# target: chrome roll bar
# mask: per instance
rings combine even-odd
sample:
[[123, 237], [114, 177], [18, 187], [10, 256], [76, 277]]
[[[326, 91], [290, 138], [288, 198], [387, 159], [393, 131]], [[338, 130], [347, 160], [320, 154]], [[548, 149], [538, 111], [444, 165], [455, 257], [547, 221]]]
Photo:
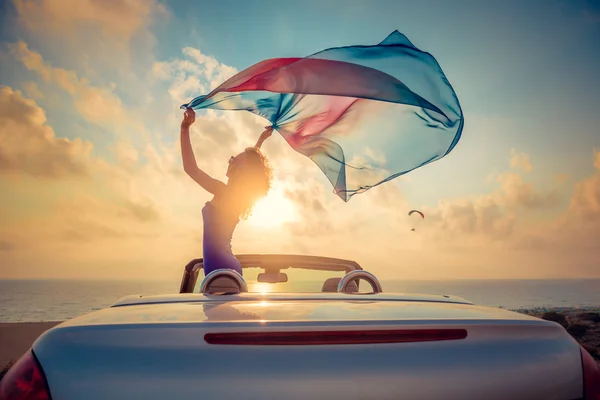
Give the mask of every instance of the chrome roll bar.
[[238, 287], [239, 292], [247, 292], [248, 288], [246, 282], [242, 276], [236, 271], [229, 269], [218, 269], [211, 272], [207, 275], [202, 282], [200, 288], [200, 293], [206, 293], [207, 290], [214, 281], [219, 278], [227, 278], [233, 280]]
[[342, 277], [337, 287], [337, 292], [344, 293], [349, 283], [356, 280], [357, 281], [360, 279], [367, 281], [371, 286], [374, 293], [380, 293], [383, 291], [380, 283], [378, 279], [371, 273], [364, 270], [355, 270], [349, 272]]

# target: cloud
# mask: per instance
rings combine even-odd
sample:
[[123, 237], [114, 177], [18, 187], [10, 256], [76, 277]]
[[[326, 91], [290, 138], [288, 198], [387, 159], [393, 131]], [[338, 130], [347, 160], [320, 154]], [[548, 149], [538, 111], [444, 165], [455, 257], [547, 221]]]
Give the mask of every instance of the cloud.
[[43, 98], [44, 97], [43, 95], [39, 89], [38, 85], [34, 82], [26, 82], [23, 86], [23, 88], [28, 97], [33, 99], [35, 100], [39, 100]]
[[42, 33], [55, 32], [60, 32], [66, 35], [71, 34], [83, 24], [97, 25], [102, 35], [113, 37], [120, 37], [128, 39], [137, 31], [145, 27], [153, 12], [165, 12], [164, 7], [156, 1], [151, 0], [141, 1], [123, 1], [79, 0], [76, 8], [70, 0], [15, 0], [14, 3], [20, 18], [30, 30]]
[[[125, 93], [123, 98], [130, 107], [151, 102], [155, 94], [148, 85], [146, 77], [155, 58], [157, 41], [152, 31], [171, 20], [171, 13], [161, 0], [138, 1], [88, 0], [78, 1], [75, 8], [69, 0], [12, 0], [14, 6], [7, 9], [12, 12], [3, 20], [15, 37], [26, 40], [31, 47], [38, 49], [43, 55], [46, 63], [72, 71], [76, 71], [80, 80], [90, 79], [98, 90], [81, 93], [82, 101], [80, 113], [95, 121], [101, 119], [104, 112], [102, 108], [111, 106], [106, 103], [115, 93]], [[118, 122], [108, 127], [113, 131], [118, 130], [120, 126]], [[108, 115], [102, 122], [106, 125], [112, 116]], [[52, 93], [46, 93], [48, 98], [52, 98]], [[100, 107], [96, 113], [94, 107]], [[133, 92], [137, 96], [129, 96]]]
[[302, 185], [289, 185], [285, 192], [285, 196], [294, 204], [296, 212], [296, 218], [292, 221], [285, 223], [284, 228], [289, 230], [292, 235], [316, 238], [325, 235], [333, 234], [336, 230], [322, 200], [326, 198], [326, 194], [322, 187], [314, 182]]
[[166, 81], [170, 82], [169, 92], [173, 100], [181, 104], [200, 94], [206, 94], [229, 78], [236, 74], [239, 70], [228, 65], [220, 63], [212, 56], [204, 54], [198, 49], [190, 47], [186, 47], [181, 50], [185, 58], [166, 61], [157, 61], [153, 63], [151, 70], [151, 76], [153, 79]]
[[569, 174], [560, 174], [556, 176], [555, 179], [557, 183], [562, 184], [568, 181], [570, 178]]
[[54, 207], [54, 218], [64, 222], [56, 230], [56, 234], [68, 240], [89, 241], [100, 239], [118, 239], [136, 237], [149, 237], [159, 235], [155, 225], [147, 228], [147, 224], [152, 224], [160, 221], [161, 217], [154, 203], [148, 199], [143, 203], [136, 203], [128, 199], [116, 199], [116, 201], [103, 201], [97, 198], [83, 194], [79, 194], [75, 197], [63, 198]]
[[[25, 98], [22, 93], [9, 87], [0, 87], [0, 184], [6, 191], [10, 212], [1, 213], [0, 235], [6, 255], [0, 265], [4, 276], [21, 276], [25, 267], [43, 274], [56, 266], [55, 276], [106, 276], [106, 263], [118, 263], [127, 259], [137, 265], [138, 272], [149, 270], [140, 260], [151, 266], [178, 264], [190, 255], [196, 255], [199, 244], [197, 232], [201, 220], [199, 200], [189, 194], [198, 188], [183, 184], [183, 173], [173, 174], [181, 169], [173, 148], [148, 144], [143, 154], [143, 164], [138, 150], [125, 140], [117, 141], [113, 147], [118, 162], [111, 163], [104, 159], [91, 156], [92, 143], [78, 139], [71, 140], [58, 137], [47, 123], [45, 112], [34, 100]], [[94, 264], [103, 260], [95, 271], [77, 270], [76, 265]], [[113, 276], [124, 276], [117, 270], [113, 270]], [[142, 250], [144, 243], [153, 250]], [[183, 214], [173, 219], [179, 210]]]
[[[495, 181], [500, 183], [501, 187], [499, 202], [510, 207], [519, 207], [531, 209], [547, 209], [555, 207], [560, 204], [561, 198], [557, 188], [554, 188], [547, 193], [541, 193], [537, 191], [532, 183], [524, 181], [521, 173], [511, 172], [505, 172], [496, 175]], [[510, 152], [511, 156], [510, 161], [511, 168], [521, 169], [524, 172], [530, 172], [533, 168], [527, 153], [519, 153], [513, 148]], [[559, 176], [556, 183], [560, 185], [567, 179], [563, 176]]]
[[[437, 241], [443, 243], [451, 243], [462, 242], [466, 236], [470, 241], [474, 237], [478, 238], [477, 245], [491, 245], [495, 242], [507, 243], [513, 239], [519, 228], [518, 224], [519, 214], [526, 210], [543, 210], [555, 208], [560, 205], [561, 197], [557, 188], [553, 189], [546, 193], [539, 192], [531, 182], [524, 182], [521, 173], [509, 172], [505, 172], [485, 178], [488, 183], [496, 182], [500, 183], [500, 188], [488, 194], [463, 198], [449, 199], [440, 201], [436, 207], [425, 207], [428, 223], [421, 229]], [[518, 154], [512, 149], [510, 161], [511, 167], [518, 167], [525, 171], [530, 171], [532, 167], [526, 154]]]
[[511, 149], [511, 155], [510, 166], [513, 168], [517, 168], [521, 169], [525, 172], [529, 172], [533, 169], [529, 159], [529, 155], [525, 153], [517, 153], [515, 149]]
[[582, 181], [576, 183], [570, 203], [569, 210], [574, 216], [588, 223], [593, 223], [597, 224], [600, 220], [600, 151], [594, 150], [594, 166], [596, 170], [595, 174]]
[[35, 72], [46, 82], [56, 84], [72, 96], [75, 102], [75, 108], [83, 118], [95, 124], [107, 124], [115, 127], [130, 122], [120, 98], [113, 91], [115, 87], [100, 87], [94, 86], [85, 78], [79, 78], [76, 72], [54, 67], [46, 63], [40, 54], [29, 49], [25, 42], [20, 41], [9, 45], [11, 52], [27, 69]]
[[457, 199], [449, 201], [441, 201], [436, 208], [425, 210], [427, 225], [424, 230], [440, 241], [464, 240], [465, 237], [482, 236], [494, 240], [500, 240], [508, 238], [513, 232], [515, 225], [515, 215], [507, 212], [503, 206], [492, 196], [486, 195], [470, 199]]
[[5, 240], [0, 240], [0, 251], [10, 251], [14, 249], [14, 245], [10, 242]]
[[[521, 253], [523, 257], [544, 266], [543, 272], [548, 275], [563, 276], [567, 274], [572, 277], [585, 276], [598, 276], [599, 271], [597, 261], [600, 257], [600, 248], [597, 243], [600, 236], [600, 170], [596, 170], [593, 174], [575, 183], [568, 207], [554, 218], [535, 223], [524, 224], [512, 238], [506, 250]], [[598, 159], [598, 153], [594, 152], [594, 164]]]
[[497, 180], [501, 185], [502, 195], [506, 204], [533, 209], [551, 208], [558, 205], [560, 201], [560, 197], [556, 189], [548, 193], [542, 194], [536, 191], [532, 183], [528, 183], [524, 182], [522, 176], [517, 173], [503, 173], [498, 176]]
[[0, 237], [10, 242], [15, 248], [0, 262], [1, 276], [47, 276], [50, 270], [53, 277], [101, 277], [126, 278], [150, 274], [164, 277], [179, 267], [201, 252], [201, 201], [192, 195], [193, 185], [181, 185], [183, 178], [170, 178], [151, 164], [137, 165], [128, 171], [118, 165], [98, 162], [93, 172], [94, 179], [82, 184], [59, 185], [53, 182], [35, 183], [27, 190], [28, 182], [21, 180], [20, 185], [9, 191], [13, 214], [1, 215]]
[[133, 169], [135, 165], [139, 162], [140, 158], [139, 151], [132, 145], [130, 141], [123, 139], [117, 141], [115, 145], [111, 147], [111, 149], [115, 155], [117, 159], [118, 164], [123, 168], [129, 171]]
[[21, 92], [5, 86], [0, 88], [0, 171], [4, 173], [25, 173], [32, 176], [46, 178], [60, 178], [68, 176], [87, 176], [89, 171], [86, 163], [93, 147], [91, 143], [78, 138], [73, 140], [56, 137], [52, 128], [46, 124], [46, 117], [44, 112], [33, 100], [24, 98]]
[[187, 56], [194, 60], [201, 69], [202, 73], [207, 81], [209, 82], [209, 89], [212, 90], [238, 72], [236, 68], [220, 63], [213, 57], [204, 54], [198, 49], [190, 47], [185, 47], [182, 52]]

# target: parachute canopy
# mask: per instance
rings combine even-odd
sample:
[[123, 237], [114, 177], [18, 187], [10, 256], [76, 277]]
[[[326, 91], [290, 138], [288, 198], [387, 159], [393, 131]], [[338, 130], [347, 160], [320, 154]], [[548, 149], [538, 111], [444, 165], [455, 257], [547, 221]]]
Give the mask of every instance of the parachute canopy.
[[413, 210], [409, 211], [408, 215], [410, 216], [415, 213], [416, 213], [422, 217], [423, 220], [424, 218], [424, 214], [421, 212], [417, 210]]
[[395, 31], [379, 44], [330, 48], [304, 58], [279, 58], [264, 60], [238, 73], [207, 94], [199, 96], [181, 106], [195, 109], [246, 110], [261, 116], [268, 120], [294, 150], [308, 157], [319, 166], [333, 186], [335, 193], [346, 202], [355, 195], [443, 157], [453, 149], [460, 138], [464, 122], [463, 114], [454, 91], [434, 57], [416, 47], [401, 32]]

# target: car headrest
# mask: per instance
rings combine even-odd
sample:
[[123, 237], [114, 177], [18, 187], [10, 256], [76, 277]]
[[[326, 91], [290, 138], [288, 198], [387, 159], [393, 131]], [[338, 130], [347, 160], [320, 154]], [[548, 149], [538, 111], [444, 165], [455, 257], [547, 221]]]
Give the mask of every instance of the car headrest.
[[217, 277], [209, 284], [206, 293], [236, 293], [240, 292], [240, 288], [236, 281], [229, 277]]
[[246, 282], [238, 272], [228, 269], [220, 269], [211, 272], [206, 276], [201, 285], [200, 292], [205, 293], [235, 293], [246, 292], [248, 291]]
[[[322, 292], [337, 292], [337, 288], [341, 278], [334, 277], [336, 278], [328, 278], [324, 283], [322, 288]], [[353, 281], [348, 284], [346, 293], [355, 293], [359, 291], [356, 281]]]

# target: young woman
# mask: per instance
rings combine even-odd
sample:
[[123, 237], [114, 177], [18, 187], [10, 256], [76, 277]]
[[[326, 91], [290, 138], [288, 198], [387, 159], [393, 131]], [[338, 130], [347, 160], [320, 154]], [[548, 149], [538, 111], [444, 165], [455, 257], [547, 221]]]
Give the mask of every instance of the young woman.
[[187, 107], [181, 126], [181, 134], [180, 139], [183, 164], [185, 172], [202, 187], [214, 196], [210, 201], [206, 203], [202, 211], [204, 224], [203, 243], [203, 262], [205, 275], [214, 270], [224, 268], [234, 270], [242, 274], [242, 266], [232, 253], [231, 244], [232, 235], [239, 221], [247, 218], [256, 202], [267, 195], [271, 185], [272, 171], [267, 159], [260, 151], [261, 144], [272, 135], [272, 128], [267, 128], [262, 134], [254, 147], [245, 149], [242, 153], [230, 158], [227, 173], [228, 181], [225, 183], [213, 178], [198, 168], [192, 148], [189, 135], [189, 128], [195, 121], [195, 113], [193, 109]]

